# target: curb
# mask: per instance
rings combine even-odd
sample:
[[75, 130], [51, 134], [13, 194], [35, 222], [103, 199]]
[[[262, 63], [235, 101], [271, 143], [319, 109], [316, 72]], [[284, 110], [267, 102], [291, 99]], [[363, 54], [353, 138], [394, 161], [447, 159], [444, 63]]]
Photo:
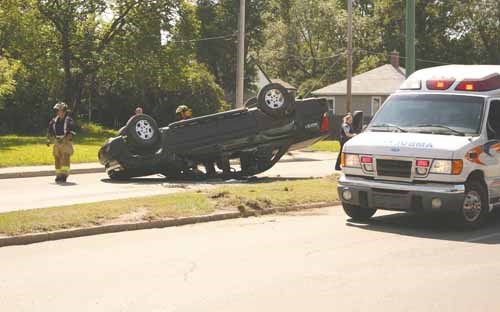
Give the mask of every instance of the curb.
[[283, 207], [271, 208], [259, 210], [243, 212], [233, 212], [217, 213], [210, 215], [190, 217], [176, 219], [155, 221], [107, 225], [78, 229], [64, 230], [52, 232], [31, 234], [11, 237], [4, 237], [0, 238], [0, 247], [15, 246], [51, 241], [97, 235], [149, 229], [156, 229], [200, 223], [250, 217], [280, 213], [291, 212], [310, 209], [324, 208], [334, 206], [339, 204], [339, 202], [327, 203], [305, 205], [301, 205], [289, 207]]
[[[25, 178], [38, 177], [47, 176], [51, 176], [55, 175], [55, 170], [42, 170], [40, 171], [32, 171], [20, 172], [4, 173], [0, 173], [0, 179], [4, 179]], [[104, 167], [97, 167], [93, 168], [71, 169], [71, 175], [80, 174], [98, 173], [105, 172]]]

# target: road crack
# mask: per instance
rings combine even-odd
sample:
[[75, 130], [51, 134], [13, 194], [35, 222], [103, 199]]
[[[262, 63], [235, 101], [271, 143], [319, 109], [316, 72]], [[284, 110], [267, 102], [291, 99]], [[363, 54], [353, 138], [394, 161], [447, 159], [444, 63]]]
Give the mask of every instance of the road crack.
[[188, 282], [190, 274], [192, 274], [197, 268], [197, 263], [192, 261], [190, 267], [184, 274], [184, 282]]

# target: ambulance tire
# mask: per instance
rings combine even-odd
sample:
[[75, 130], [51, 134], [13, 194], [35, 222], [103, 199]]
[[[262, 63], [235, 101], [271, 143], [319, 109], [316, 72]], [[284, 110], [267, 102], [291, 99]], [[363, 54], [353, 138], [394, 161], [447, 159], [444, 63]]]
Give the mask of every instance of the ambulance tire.
[[465, 196], [462, 205], [456, 215], [459, 225], [462, 229], [469, 230], [478, 229], [485, 223], [489, 216], [489, 210], [488, 197], [485, 184], [477, 179], [472, 179], [466, 183]]
[[347, 215], [354, 221], [366, 221], [368, 220], [376, 213], [377, 209], [366, 208], [355, 205], [347, 204], [342, 204], [344, 210]]

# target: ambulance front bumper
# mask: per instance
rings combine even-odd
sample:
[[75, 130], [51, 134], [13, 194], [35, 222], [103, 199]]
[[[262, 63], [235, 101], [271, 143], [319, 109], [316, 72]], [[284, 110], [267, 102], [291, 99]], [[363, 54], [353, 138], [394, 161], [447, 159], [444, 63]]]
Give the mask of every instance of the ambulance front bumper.
[[400, 182], [371, 180], [358, 177], [346, 177], [344, 174], [340, 179], [338, 185], [338, 194], [343, 204], [348, 204], [358, 206], [365, 208], [414, 212], [439, 211], [443, 212], [448, 211], [457, 211], [461, 208], [465, 195], [465, 186], [461, 184], [429, 183], [423, 184], [416, 184]]

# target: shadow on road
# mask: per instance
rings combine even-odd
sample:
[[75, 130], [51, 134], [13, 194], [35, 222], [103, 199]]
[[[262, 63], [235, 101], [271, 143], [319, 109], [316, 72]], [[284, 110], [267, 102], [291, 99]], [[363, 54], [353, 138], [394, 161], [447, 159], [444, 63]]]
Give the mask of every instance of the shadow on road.
[[196, 184], [230, 185], [231, 184], [253, 184], [268, 183], [284, 181], [307, 180], [314, 179], [313, 177], [307, 178], [303, 178], [271, 177], [252, 177], [245, 179], [235, 179], [225, 180], [217, 178], [217, 179], [196, 180], [182, 179], [171, 179], [173, 180], [166, 179], [162, 176], [155, 177], [137, 178], [133, 178], [126, 180], [114, 180], [107, 178], [100, 179], [103, 183], [118, 184], [145, 185], [158, 185], [167, 184], [184, 185], [186, 186]]
[[301, 157], [297, 157], [295, 158], [286, 159], [282, 159], [278, 162], [281, 163], [299, 162], [303, 162], [320, 161], [328, 161], [332, 160], [333, 161], [335, 159], [323, 159], [309, 158]]
[[423, 215], [418, 215], [410, 213], [398, 213], [376, 217], [372, 218], [368, 223], [358, 223], [348, 219], [347, 226], [354, 227], [365, 230], [395, 234], [422, 238], [455, 241], [484, 244], [500, 244], [500, 211], [495, 211], [492, 214], [489, 222], [481, 229], [470, 231], [459, 229], [450, 217], [446, 215], [427, 214]]
[[66, 187], [73, 186], [79, 185], [77, 183], [73, 182], [59, 182], [57, 183], [55, 182], [51, 184], [55, 185], [60, 186]]

